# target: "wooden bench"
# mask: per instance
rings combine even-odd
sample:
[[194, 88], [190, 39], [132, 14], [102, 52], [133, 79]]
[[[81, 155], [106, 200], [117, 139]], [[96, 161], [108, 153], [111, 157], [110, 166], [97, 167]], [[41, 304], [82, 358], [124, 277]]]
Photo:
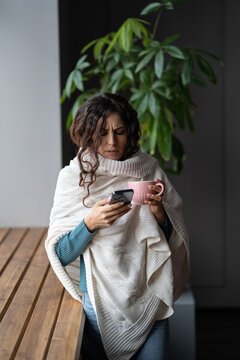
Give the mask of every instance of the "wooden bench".
[[84, 317], [81, 304], [70, 296], [65, 290], [51, 269], [44, 247], [44, 242], [47, 232], [47, 228], [5, 228], [0, 230], [0, 360], [6, 360], [10, 359], [35, 360], [47, 359], [68, 360], [80, 358], [80, 350], [84, 321]]

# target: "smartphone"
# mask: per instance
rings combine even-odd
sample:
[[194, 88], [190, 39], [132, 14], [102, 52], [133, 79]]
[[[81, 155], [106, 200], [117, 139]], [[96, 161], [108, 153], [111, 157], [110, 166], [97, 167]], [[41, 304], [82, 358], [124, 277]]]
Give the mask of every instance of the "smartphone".
[[113, 204], [119, 202], [123, 202], [127, 204], [131, 203], [134, 191], [131, 189], [127, 189], [125, 190], [121, 190], [112, 192], [111, 198], [109, 204]]

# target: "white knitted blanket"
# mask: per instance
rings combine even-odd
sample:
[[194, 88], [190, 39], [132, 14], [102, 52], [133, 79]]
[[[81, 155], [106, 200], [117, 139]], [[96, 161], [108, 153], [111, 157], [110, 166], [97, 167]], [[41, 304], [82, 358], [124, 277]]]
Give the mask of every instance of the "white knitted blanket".
[[[109, 360], [128, 360], [135, 353], [145, 340], [155, 320], [169, 317], [173, 312], [173, 303], [180, 294], [187, 280], [189, 268], [188, 251], [188, 238], [181, 210], [181, 199], [154, 158], [140, 151], [136, 155], [124, 161], [114, 161], [99, 156], [100, 165], [97, 171], [97, 180], [90, 188], [91, 195], [86, 200], [87, 205], [91, 206], [96, 202], [110, 196], [113, 190], [127, 189], [128, 181], [161, 179], [165, 184], [165, 189], [163, 197], [163, 205], [173, 225], [173, 230], [168, 244], [161, 229], [158, 225], [148, 206], [141, 206], [133, 204], [132, 210], [109, 227], [98, 230], [88, 247], [83, 254], [86, 268], [87, 286], [90, 298], [95, 310], [105, 350]], [[85, 194], [84, 188], [79, 187], [79, 164], [77, 157], [61, 170], [59, 175], [54, 200], [54, 204], [51, 212], [49, 230], [45, 245], [50, 262], [54, 271], [68, 292], [76, 299], [81, 301], [81, 296], [77, 287], [79, 280], [79, 259], [64, 269], [55, 253], [55, 247], [60, 238], [76, 227], [91, 209], [83, 206], [82, 200]], [[90, 155], [85, 156], [91, 161]]]

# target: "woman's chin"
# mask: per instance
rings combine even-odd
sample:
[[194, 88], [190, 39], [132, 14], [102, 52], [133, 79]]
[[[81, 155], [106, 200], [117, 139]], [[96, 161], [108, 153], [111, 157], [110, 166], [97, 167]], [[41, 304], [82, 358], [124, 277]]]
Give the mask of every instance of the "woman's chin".
[[119, 160], [122, 156], [119, 151], [111, 152], [112, 151], [107, 152], [109, 151], [106, 152], [102, 155], [107, 159], [115, 160]]

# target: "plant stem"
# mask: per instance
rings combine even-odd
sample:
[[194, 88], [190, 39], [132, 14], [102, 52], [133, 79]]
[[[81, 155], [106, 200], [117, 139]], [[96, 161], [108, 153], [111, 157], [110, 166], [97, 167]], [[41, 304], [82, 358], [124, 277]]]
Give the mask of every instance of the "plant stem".
[[156, 38], [155, 37], [159, 22], [163, 9], [161, 7], [158, 13], [154, 24], [152, 36], [152, 39]]

